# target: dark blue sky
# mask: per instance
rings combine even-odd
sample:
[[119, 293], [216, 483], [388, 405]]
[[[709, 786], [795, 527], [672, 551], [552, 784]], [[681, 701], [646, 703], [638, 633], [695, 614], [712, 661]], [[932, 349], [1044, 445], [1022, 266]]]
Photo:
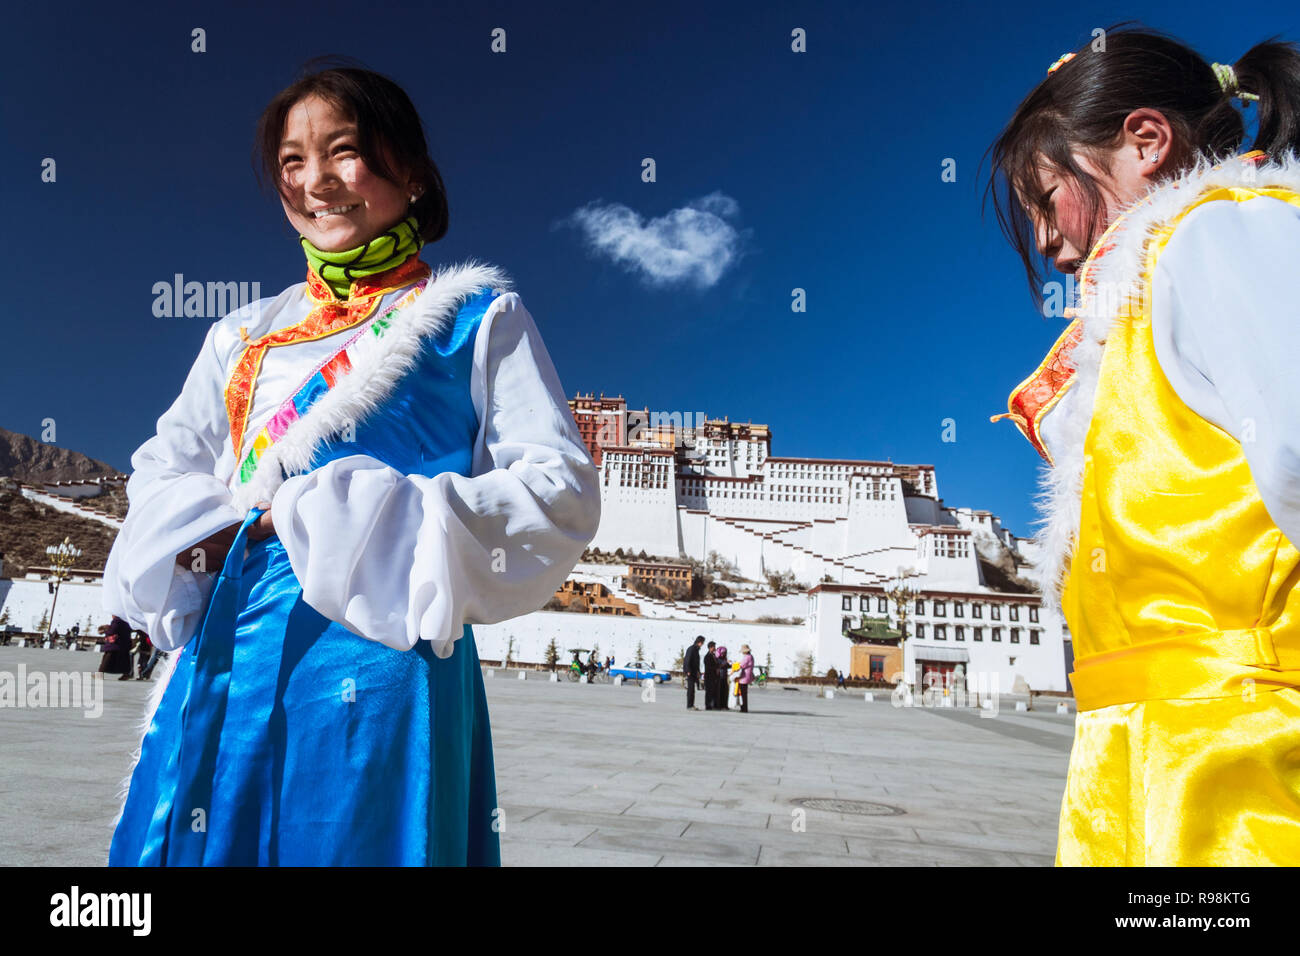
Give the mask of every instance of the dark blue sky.
[[[990, 423], [1012, 387], [1034, 368], [1062, 326], [1034, 311], [1018, 260], [981, 207], [980, 158], [1012, 110], [1058, 55], [1088, 39], [1092, 29], [1131, 18], [1178, 35], [1210, 58], [1230, 62], [1266, 36], [1300, 39], [1300, 13], [1294, 3], [966, 4], [892, 4], [880, 13], [863, 4], [663, 3], [646, 4], [506, 3], [434, 4], [359, 3], [26, 5], [9, 10], [0, 42], [0, 180], [3, 184], [5, 258], [16, 268], [4, 295], [5, 356], [0, 425], [33, 436], [53, 417], [58, 443], [123, 467], [178, 391], [210, 320], [153, 316], [153, 284], [173, 278], [260, 283], [263, 296], [302, 280], [306, 262], [275, 198], [258, 190], [249, 165], [253, 127], [262, 108], [310, 56], [344, 53], [400, 82], [419, 108], [451, 197], [451, 232], [422, 255], [432, 264], [476, 257], [505, 267], [538, 322], [566, 389], [626, 395], [630, 405], [769, 423], [775, 455], [868, 458], [935, 464], [945, 503], [992, 509], [1015, 533], [1030, 534], [1038, 458], [1010, 422]], [[650, 285], [626, 266], [591, 251], [570, 217], [588, 203], [617, 204], [650, 221], [717, 192], [737, 257], [712, 284]], [[790, 52], [792, 28], [806, 29], [808, 53]], [[492, 28], [507, 30], [507, 53], [490, 52]], [[807, 313], [790, 311], [792, 288], [807, 290]], [[206, 29], [207, 53], [191, 53], [192, 28]], [[642, 158], [656, 159], [657, 182], [641, 182]], [[40, 181], [44, 158], [57, 160], [57, 182]], [[957, 182], [940, 180], [944, 159], [956, 159]], [[955, 419], [957, 442], [941, 441], [946, 418]]]

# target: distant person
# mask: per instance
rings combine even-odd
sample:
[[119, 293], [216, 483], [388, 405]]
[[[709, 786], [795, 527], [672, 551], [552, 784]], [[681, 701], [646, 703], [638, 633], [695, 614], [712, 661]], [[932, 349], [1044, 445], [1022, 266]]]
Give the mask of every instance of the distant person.
[[138, 679], [145, 679], [145, 671], [154, 649], [149, 637], [145, 632], [138, 630], [134, 632], [137, 638], [136, 650], [137, 670]]
[[748, 694], [749, 686], [754, 680], [754, 659], [747, 644], [742, 644], [741, 649], [740, 667], [737, 681], [739, 686], [740, 696], [740, 712], [748, 713]]
[[105, 648], [99, 669], [100, 673], [121, 675], [118, 680], [131, 680], [130, 646], [131, 638], [131, 627], [126, 621], [114, 615], [110, 624], [102, 627], [101, 631], [105, 636], [104, 644]]
[[715, 710], [719, 706], [718, 689], [719, 684], [718, 663], [715, 652], [716, 642], [710, 641], [707, 645], [708, 649], [703, 661], [704, 667], [705, 710]]
[[687, 652], [684, 661], [684, 677], [687, 693], [686, 709], [695, 710], [700, 710], [695, 704], [695, 693], [701, 677], [701, 648], [706, 639], [702, 636], [698, 636]]
[[728, 651], [726, 647], [719, 645], [716, 650], [715, 654], [717, 665], [718, 685], [716, 695], [716, 710], [725, 711], [729, 709], [729, 701], [728, 696], [730, 688], [729, 679], [729, 672], [731, 664], [728, 658]]
[[154, 668], [159, 660], [165, 659], [166, 656], [163, 651], [150, 641], [149, 641], [151, 652], [140, 678], [146, 680], [150, 680]]

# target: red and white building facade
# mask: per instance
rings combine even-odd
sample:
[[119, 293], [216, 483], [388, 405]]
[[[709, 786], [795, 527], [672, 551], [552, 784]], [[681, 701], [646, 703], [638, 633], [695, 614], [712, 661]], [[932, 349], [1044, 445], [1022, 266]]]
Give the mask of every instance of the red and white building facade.
[[601, 475], [602, 518], [592, 547], [707, 560], [712, 551], [731, 562], [743, 577], [761, 582], [771, 573], [790, 572], [806, 587], [808, 641], [817, 671], [848, 669], [851, 645], [843, 631], [861, 625], [863, 617], [895, 619], [892, 609], [880, 611], [882, 589], [905, 568], [921, 591], [920, 612], [908, 623], [907, 671], [917, 683], [930, 671], [996, 672], [1003, 693], [1023, 684], [1035, 690], [1067, 691], [1062, 621], [1041, 609], [1039, 595], [996, 588], [1007, 579], [991, 569], [1034, 561], [1029, 542], [1008, 532], [989, 511], [944, 507], [933, 466], [870, 460], [775, 457], [770, 454], [771, 434], [767, 425], [711, 419], [701, 413], [658, 414], [626, 409], [623, 398], [579, 396], [569, 401]]

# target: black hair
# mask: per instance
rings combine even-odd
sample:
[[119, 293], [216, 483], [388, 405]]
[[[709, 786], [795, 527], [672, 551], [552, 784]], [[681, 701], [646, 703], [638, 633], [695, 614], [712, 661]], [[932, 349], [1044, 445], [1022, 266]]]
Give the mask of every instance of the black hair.
[[[1096, 182], [1071, 156], [1077, 150], [1109, 173], [1105, 151], [1121, 139], [1124, 119], [1137, 108], [1153, 108], [1164, 114], [1174, 129], [1176, 162], [1170, 164], [1171, 175], [1179, 174], [1200, 160], [1217, 161], [1241, 149], [1247, 131], [1233, 100], [1237, 91], [1223, 89], [1211, 64], [1184, 43], [1153, 30], [1121, 23], [1082, 47], [1045, 77], [1022, 101], [990, 149], [992, 163], [984, 201], [992, 197], [1000, 227], [1022, 259], [1032, 291], [1039, 300], [1047, 265], [1037, 251], [1033, 223], [1019, 201], [1039, 203], [1044, 216], [1051, 212], [1038, 196], [1038, 171], [1044, 160], [1078, 183], [1091, 221], [1095, 223], [1104, 202]], [[1253, 147], [1276, 159], [1300, 149], [1300, 49], [1274, 38], [1252, 47], [1234, 66], [1238, 91], [1257, 95], [1258, 131]], [[1090, 235], [1083, 252], [1088, 253], [1098, 236]]]
[[358, 66], [347, 65], [316, 69], [329, 62], [347, 62], [336, 56], [309, 61], [295, 81], [277, 94], [264, 109], [257, 123], [253, 153], [254, 168], [261, 183], [273, 182], [279, 195], [285, 195], [278, 157], [285, 121], [294, 104], [313, 94], [333, 104], [357, 125], [358, 151], [369, 169], [405, 190], [409, 182], [398, 182], [396, 169], [409, 170], [409, 179], [421, 183], [422, 190], [410, 210], [418, 220], [420, 233], [426, 242], [435, 242], [446, 234], [450, 218], [445, 188], [438, 168], [431, 157], [420, 117], [406, 92], [390, 78]]

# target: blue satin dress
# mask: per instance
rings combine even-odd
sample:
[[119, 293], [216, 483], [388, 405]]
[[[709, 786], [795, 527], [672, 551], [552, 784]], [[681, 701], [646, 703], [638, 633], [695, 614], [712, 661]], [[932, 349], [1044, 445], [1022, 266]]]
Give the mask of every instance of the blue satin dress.
[[[500, 865], [495, 778], [486, 697], [472, 630], [467, 624], [450, 657], [439, 660], [426, 640], [404, 653], [356, 635], [307, 606], [280, 539], [272, 537], [245, 547], [248, 528], [262, 512], [255, 510], [245, 520], [214, 589], [200, 632], [185, 646], [146, 735], [109, 853], [109, 865], [345, 866], [350, 865]], [[346, 455], [371, 455], [407, 474], [470, 473], [479, 423], [468, 392], [475, 334], [493, 294], [487, 289], [466, 302], [441, 334], [427, 339], [416, 369], [402, 380], [384, 406], [356, 425], [355, 441], [323, 443], [312, 468]]]

